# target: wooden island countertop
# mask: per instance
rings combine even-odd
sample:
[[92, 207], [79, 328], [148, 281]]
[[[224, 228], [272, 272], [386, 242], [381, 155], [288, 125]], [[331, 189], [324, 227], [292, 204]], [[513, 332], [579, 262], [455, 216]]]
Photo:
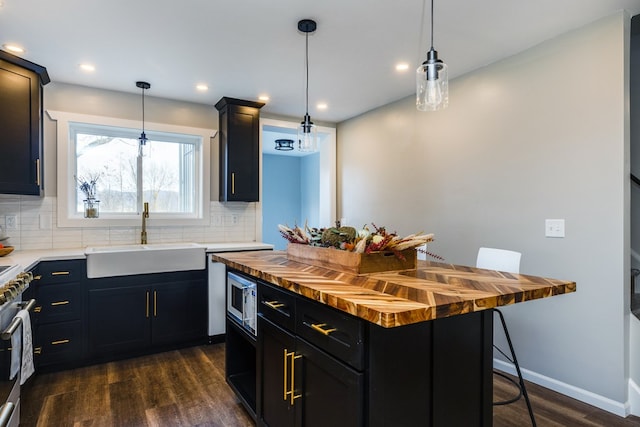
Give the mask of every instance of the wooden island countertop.
[[287, 258], [286, 251], [255, 251], [247, 252], [217, 253], [212, 255], [213, 259], [239, 271], [386, 328], [395, 327], [484, 310], [497, 307], [574, 292], [576, 288], [576, 282], [509, 273], [429, 261], [418, 261], [418, 269], [357, 275], [291, 261]]

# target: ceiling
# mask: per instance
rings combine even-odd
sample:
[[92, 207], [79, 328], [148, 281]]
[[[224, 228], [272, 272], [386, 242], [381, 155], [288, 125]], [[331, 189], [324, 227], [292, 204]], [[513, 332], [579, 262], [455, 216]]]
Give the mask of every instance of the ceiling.
[[[62, 82], [140, 94], [135, 82], [142, 79], [152, 84], [146, 95], [213, 105], [223, 96], [254, 100], [264, 93], [271, 97], [262, 113], [303, 118], [305, 99], [305, 36], [297, 30], [298, 19], [311, 18], [317, 21], [318, 30], [309, 37], [309, 113], [315, 122], [336, 123], [415, 93], [414, 70], [425, 58], [429, 45], [429, 2], [422, 30], [422, 0], [173, 0], [118, 0], [98, 1], [76, 0], [0, 0], [0, 45], [15, 42], [27, 50], [19, 56], [46, 67], [53, 82]], [[640, 13], [640, 0], [436, 0], [435, 5], [435, 47], [448, 66], [451, 79], [623, 9], [634, 15]], [[80, 71], [79, 63], [92, 63], [97, 69], [91, 73]], [[397, 62], [408, 62], [409, 70], [402, 73], [394, 69]], [[195, 89], [197, 83], [208, 84], [209, 91], [202, 93]], [[327, 103], [327, 110], [316, 109], [317, 102]]]

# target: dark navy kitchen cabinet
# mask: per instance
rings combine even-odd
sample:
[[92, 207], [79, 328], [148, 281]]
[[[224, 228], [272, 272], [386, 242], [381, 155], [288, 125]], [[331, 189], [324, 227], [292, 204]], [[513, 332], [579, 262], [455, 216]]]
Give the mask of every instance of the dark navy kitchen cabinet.
[[89, 355], [93, 361], [104, 361], [162, 350], [190, 344], [204, 344], [207, 339], [207, 293], [206, 270], [189, 271], [100, 278], [88, 280], [88, 309]]
[[260, 110], [264, 103], [240, 100], [224, 97], [215, 105], [219, 112], [219, 201], [238, 201], [253, 202], [259, 200], [259, 182], [260, 176], [259, 165], [260, 157], [259, 140], [260, 128], [259, 124]]
[[0, 150], [2, 154], [0, 158], [0, 193], [11, 194], [40, 195], [43, 187], [42, 172], [43, 168], [42, 155], [42, 123], [43, 107], [42, 103], [43, 93], [42, 87], [50, 81], [46, 68], [0, 50], [0, 129]]
[[32, 325], [34, 356], [34, 363], [38, 369], [56, 366], [72, 366], [84, 360], [86, 356], [84, 334], [86, 330], [83, 322], [84, 298], [85, 260], [80, 260], [43, 261], [33, 269], [34, 279], [23, 296], [24, 299], [36, 298], [36, 305], [32, 312]]
[[186, 271], [88, 279], [86, 275], [86, 259], [39, 262], [32, 270], [34, 279], [23, 296], [24, 299], [35, 298], [37, 302], [32, 313], [32, 322], [35, 364], [40, 371], [48, 371], [64, 369], [133, 356], [152, 353], [207, 342], [208, 296], [206, 270]]

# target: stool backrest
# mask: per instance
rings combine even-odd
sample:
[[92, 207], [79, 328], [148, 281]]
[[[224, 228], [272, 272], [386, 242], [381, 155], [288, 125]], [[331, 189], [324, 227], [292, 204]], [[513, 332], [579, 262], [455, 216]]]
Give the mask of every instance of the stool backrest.
[[481, 247], [478, 252], [476, 267], [519, 274], [520, 266], [521, 253], [519, 252], [509, 250]]

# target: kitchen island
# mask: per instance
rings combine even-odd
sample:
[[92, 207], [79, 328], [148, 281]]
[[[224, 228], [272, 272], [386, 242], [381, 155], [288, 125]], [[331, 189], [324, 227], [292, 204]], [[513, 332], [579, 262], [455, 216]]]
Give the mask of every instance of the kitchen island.
[[492, 405], [493, 315], [492, 308], [574, 292], [577, 288], [574, 282], [424, 261], [414, 270], [356, 275], [291, 261], [284, 252], [219, 253], [213, 256], [228, 267], [258, 280], [258, 323], [255, 415], [259, 425], [349, 425], [394, 426], [415, 425], [452, 426], [492, 425]]

